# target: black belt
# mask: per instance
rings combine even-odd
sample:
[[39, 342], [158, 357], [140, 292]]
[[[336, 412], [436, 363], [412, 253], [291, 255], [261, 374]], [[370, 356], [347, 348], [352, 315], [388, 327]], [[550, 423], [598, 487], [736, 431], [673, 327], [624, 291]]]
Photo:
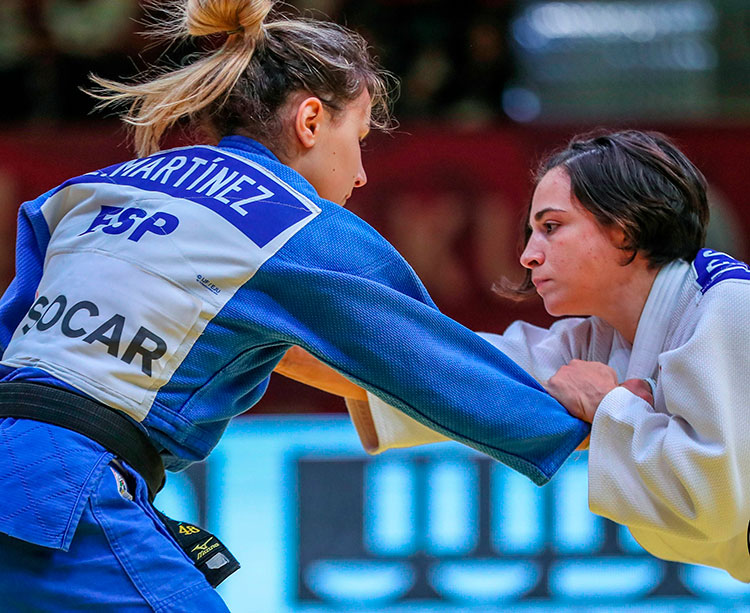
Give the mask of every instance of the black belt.
[[63, 427], [83, 435], [98, 443], [108, 451], [126, 462], [143, 477], [147, 484], [151, 501], [165, 483], [165, 473], [162, 459], [143, 431], [125, 414], [100, 403], [66, 390], [36, 383], [6, 382], [0, 384], [0, 417], [31, 419]]

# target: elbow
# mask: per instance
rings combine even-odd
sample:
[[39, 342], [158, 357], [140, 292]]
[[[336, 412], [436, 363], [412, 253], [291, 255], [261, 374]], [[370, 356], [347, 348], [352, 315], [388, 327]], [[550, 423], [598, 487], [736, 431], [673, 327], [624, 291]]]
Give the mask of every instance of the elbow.
[[748, 533], [748, 515], [747, 510], [750, 506], [750, 498], [745, 494], [749, 493], [739, 488], [726, 487], [723, 491], [716, 493], [711, 511], [705, 514], [705, 520], [701, 522], [708, 541], [723, 542], [735, 538], [739, 533]]
[[[738, 464], [736, 456], [734, 458], [724, 450], [709, 462], [705, 462], [707, 453], [704, 456], [703, 469], [690, 478], [696, 482], [691, 484], [693, 524], [698, 528], [706, 542], [724, 542], [748, 531], [750, 500], [750, 486], [743, 470]], [[694, 466], [701, 466], [697, 461]]]
[[681, 518], [691, 538], [704, 543], [714, 543], [725, 542], [737, 537], [738, 534], [745, 534], [748, 530], [748, 515], [746, 511], [750, 502], [740, 489], [734, 489], [730, 487], [710, 488], [710, 496], [702, 496], [689, 514], [683, 514]]

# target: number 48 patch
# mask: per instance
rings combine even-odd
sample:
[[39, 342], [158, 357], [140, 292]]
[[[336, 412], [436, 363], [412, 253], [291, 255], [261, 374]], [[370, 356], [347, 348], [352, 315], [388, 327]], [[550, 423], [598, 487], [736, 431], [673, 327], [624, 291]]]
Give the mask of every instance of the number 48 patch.
[[215, 587], [221, 583], [224, 579], [237, 570], [240, 566], [236, 559], [220, 540], [209, 532], [194, 525], [172, 519], [155, 509], [157, 514], [180, 547], [193, 562], [198, 570], [202, 572], [210, 584]]

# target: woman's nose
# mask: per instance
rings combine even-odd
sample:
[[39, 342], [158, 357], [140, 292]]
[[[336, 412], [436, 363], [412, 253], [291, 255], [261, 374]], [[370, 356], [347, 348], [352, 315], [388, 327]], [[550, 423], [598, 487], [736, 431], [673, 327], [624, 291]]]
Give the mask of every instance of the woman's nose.
[[520, 264], [526, 268], [532, 269], [543, 263], [543, 253], [538, 247], [536, 242], [532, 236], [528, 241], [520, 257]]
[[354, 187], [358, 188], [364, 186], [367, 182], [367, 176], [365, 171], [363, 165], [360, 165], [359, 171], [355, 178]]

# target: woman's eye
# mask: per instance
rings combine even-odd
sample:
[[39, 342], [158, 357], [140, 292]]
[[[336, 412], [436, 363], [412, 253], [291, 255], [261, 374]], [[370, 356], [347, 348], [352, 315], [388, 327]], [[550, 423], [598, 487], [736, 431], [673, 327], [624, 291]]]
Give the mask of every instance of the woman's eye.
[[544, 222], [543, 226], [545, 233], [549, 234], [553, 232], [558, 226], [559, 224], [552, 222]]

